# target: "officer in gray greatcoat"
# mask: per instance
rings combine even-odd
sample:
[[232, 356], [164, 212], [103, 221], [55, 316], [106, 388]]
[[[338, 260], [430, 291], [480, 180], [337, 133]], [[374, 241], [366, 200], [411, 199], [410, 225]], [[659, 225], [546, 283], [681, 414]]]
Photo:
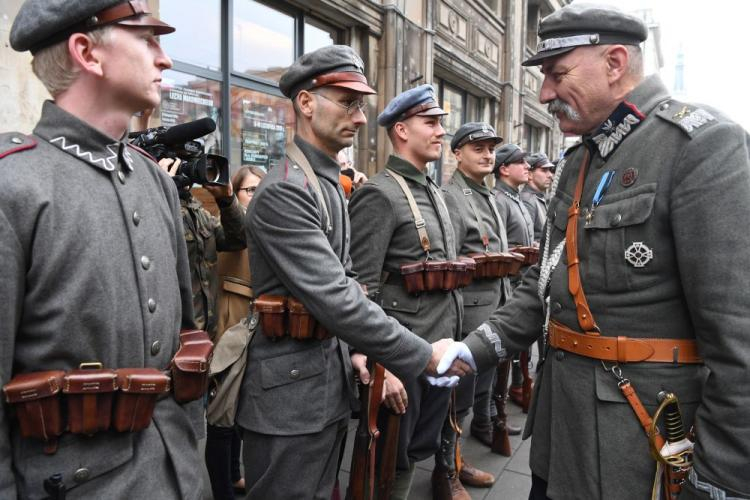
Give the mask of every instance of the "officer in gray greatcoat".
[[[369, 294], [390, 316], [422, 338], [430, 341], [459, 338], [462, 307], [460, 294], [457, 290], [406, 291], [401, 265], [450, 261], [456, 258], [455, 237], [448, 212], [437, 185], [426, 173], [426, 163], [440, 158], [444, 131], [440, 119], [447, 113], [439, 106], [431, 85], [422, 85], [401, 93], [392, 100], [378, 118], [378, 123], [387, 129], [395, 151], [388, 159], [384, 170], [353, 192], [349, 205], [352, 228], [351, 256], [358, 280], [367, 286]], [[396, 483], [393, 494], [394, 498], [405, 498], [408, 493], [415, 462], [433, 455], [438, 448], [441, 427], [448, 411], [450, 390], [429, 386], [423, 377], [410, 376], [397, 378], [386, 373], [386, 386], [398, 394], [387, 396], [386, 403], [400, 413], [406, 407], [401, 420], [396, 469]], [[400, 400], [391, 405], [392, 398]]]
[[[119, 0], [29, 0], [22, 5], [11, 29], [10, 42], [15, 51], [32, 50], [34, 71], [52, 94], [32, 135], [9, 133], [0, 135], [0, 252], [3, 268], [0, 279], [0, 385], [17, 375], [50, 370], [73, 370], [84, 362], [101, 362], [105, 368], [166, 368], [177, 349], [179, 327], [192, 327], [190, 281], [176, 189], [171, 179], [159, 167], [125, 142], [128, 124], [134, 112], [159, 105], [161, 71], [171, 67], [171, 61], [160, 48], [157, 37], [175, 30], [150, 16], [145, 2], [123, 2]], [[44, 441], [20, 436], [18, 420], [4, 403], [0, 412], [0, 499], [46, 497], [43, 483], [59, 473], [58, 489], [66, 488], [68, 498], [130, 498], [201, 499], [201, 463], [197, 443], [202, 427], [200, 402], [181, 406], [169, 395], [157, 401], [150, 426], [138, 432], [101, 431], [93, 435], [62, 433], [54, 454], [46, 454]]]
[[[466, 339], [480, 367], [512, 352], [528, 348], [548, 321], [550, 349], [536, 384], [525, 435], [531, 435], [532, 498], [576, 499], [581, 498], [624, 499], [651, 498], [656, 466], [641, 420], [655, 413], [662, 390], [677, 395], [684, 429], [695, 428], [693, 467], [687, 474], [679, 498], [749, 498], [750, 492], [747, 458], [750, 454], [750, 388], [746, 382], [750, 367], [750, 318], [747, 292], [750, 281], [750, 236], [742, 228], [750, 216], [750, 136], [739, 126], [714, 109], [673, 100], [657, 76], [644, 77], [640, 44], [649, 34], [641, 19], [609, 7], [571, 4], [541, 20], [539, 52], [523, 64], [542, 66], [545, 77], [539, 98], [560, 121], [561, 131], [584, 136], [582, 143], [570, 149], [557, 166], [540, 266], [532, 266], [509, 302]], [[645, 409], [637, 417], [633, 390]]]
[[[432, 345], [400, 325], [367, 297], [353, 275], [349, 254], [350, 224], [339, 179], [340, 167], [336, 161], [338, 151], [352, 145], [357, 128], [365, 124], [364, 99], [375, 92], [367, 83], [362, 60], [349, 46], [334, 45], [306, 54], [294, 62], [280, 80], [280, 90], [292, 100], [296, 118], [296, 135], [287, 148], [287, 160], [269, 171], [259, 185], [248, 208], [245, 223], [256, 312], [259, 316], [256, 333], [248, 350], [247, 367], [240, 392], [237, 422], [243, 429], [245, 476], [249, 498], [330, 498], [338, 469], [339, 451], [348, 423], [352, 403], [356, 403], [353, 371], [347, 344], [370, 356], [400, 377], [415, 378], [423, 373], [436, 374], [436, 367], [453, 341], [443, 340]], [[291, 319], [303, 316], [306, 325], [318, 324], [313, 336], [311, 330], [294, 329]], [[363, 365], [357, 367], [361, 379], [367, 383], [369, 377]]]
[[544, 153], [537, 153], [527, 156], [527, 162], [530, 167], [528, 175], [528, 182], [520, 192], [520, 196], [532, 219], [534, 235], [533, 240], [537, 245], [541, 238], [546, 221], [547, 213], [547, 207], [546, 192], [551, 185], [554, 176], [555, 166]]

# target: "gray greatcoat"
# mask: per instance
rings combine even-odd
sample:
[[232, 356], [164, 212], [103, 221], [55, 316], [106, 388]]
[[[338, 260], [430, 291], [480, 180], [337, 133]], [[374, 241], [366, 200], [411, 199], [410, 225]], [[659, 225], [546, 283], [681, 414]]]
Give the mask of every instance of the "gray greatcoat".
[[[622, 136], [621, 143], [605, 161], [591, 139], [567, 152], [549, 213], [549, 252], [563, 239], [577, 175], [586, 147], [593, 150], [593, 159], [585, 181], [578, 235], [582, 282], [590, 308], [604, 336], [695, 338], [706, 366], [650, 363], [622, 364], [622, 375], [629, 379], [649, 412], [655, 411], [658, 392], [667, 389], [678, 395], [686, 426], [695, 423], [697, 434], [695, 466], [699, 479], [724, 488], [730, 496], [750, 497], [750, 477], [747, 473], [750, 450], [750, 389], [746, 381], [750, 370], [750, 315], [747, 291], [750, 286], [750, 234], [741, 230], [750, 215], [750, 167], [747, 132], [715, 111], [673, 101], [657, 77], [647, 78], [626, 98], [646, 116], [638, 126]], [[551, 348], [536, 385], [525, 435], [533, 434], [530, 461], [531, 471], [549, 483], [548, 496], [555, 499], [603, 498], [609, 499], [649, 499], [655, 464], [650, 456], [646, 436], [610, 373], [605, 372], [599, 361]], [[480, 365], [494, 362], [499, 354], [526, 349], [540, 333], [544, 318], [538, 291], [540, 266], [533, 266], [508, 304], [466, 340]], [[580, 332], [569, 288], [565, 252], [550, 277], [550, 317]], [[616, 173], [609, 190], [587, 225], [586, 216], [603, 173], [609, 169]], [[651, 249], [653, 258], [640, 268], [626, 261], [625, 251], [636, 241]], [[614, 141], [604, 140], [604, 152]], [[685, 498], [694, 491], [682, 491]]]
[[529, 246], [534, 240], [534, 236], [533, 221], [525, 205], [521, 200], [519, 191], [513, 188], [501, 180], [498, 180], [495, 188], [495, 195], [497, 207], [506, 229], [508, 243], [511, 248], [517, 246]]
[[[108, 368], [143, 367], [166, 368], [178, 347], [179, 326], [192, 326], [190, 281], [177, 192], [172, 179], [155, 164], [120, 141], [108, 137], [50, 102], [46, 102], [33, 136], [6, 134], [0, 136], [0, 148], [5, 151], [15, 148], [14, 137], [37, 146], [0, 158], [0, 262], [0, 384], [6, 384], [14, 373], [77, 368], [81, 362], [99, 361]], [[42, 441], [21, 438], [15, 418], [10, 418], [6, 404], [0, 411], [0, 498], [41, 498], [44, 479], [61, 472], [69, 498], [200, 498], [202, 486], [196, 433], [190, 419], [201, 417], [199, 403], [182, 407], [170, 397], [158, 401], [151, 426], [138, 433], [103, 432], [90, 437], [64, 433], [55, 455], [44, 455]]]
[[[306, 498], [330, 495], [335, 473], [324, 480], [320, 476], [330, 472], [329, 461], [336, 465], [339, 450], [334, 450], [336, 433], [328, 430], [348, 420], [351, 406], [356, 400], [354, 381], [346, 343], [367, 354], [401, 377], [415, 377], [423, 372], [431, 356], [431, 346], [384, 314], [382, 309], [367, 299], [354, 277], [349, 256], [350, 223], [339, 181], [339, 166], [334, 160], [299, 137], [295, 141], [309, 161], [319, 180], [331, 219], [332, 229], [327, 235], [323, 229], [323, 216], [312, 187], [301, 170], [290, 161], [272, 169], [259, 185], [248, 208], [245, 222], [253, 289], [256, 295], [270, 294], [296, 297], [334, 337], [323, 341], [313, 340], [299, 341], [286, 337], [271, 341], [263, 335], [260, 326], [249, 348], [247, 368], [240, 393], [240, 407], [236, 421], [258, 441], [272, 444], [265, 450], [246, 442], [246, 452], [255, 453], [252, 464], [244, 463], [252, 477], [245, 479], [252, 485], [251, 496], [259, 498]], [[306, 450], [295, 450], [293, 446], [320, 447], [321, 440], [330, 440], [326, 453], [311, 463], [300, 463], [295, 455], [306, 456]]]
[[538, 243], [541, 239], [545, 226], [547, 214], [547, 204], [544, 193], [536, 189], [527, 183], [520, 192], [520, 197], [528, 212], [533, 223], [533, 241]]

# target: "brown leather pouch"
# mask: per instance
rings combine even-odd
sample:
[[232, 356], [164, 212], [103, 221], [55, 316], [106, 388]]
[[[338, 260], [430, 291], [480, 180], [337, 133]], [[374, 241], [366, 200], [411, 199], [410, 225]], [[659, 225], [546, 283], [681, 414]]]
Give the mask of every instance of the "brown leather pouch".
[[458, 259], [465, 264], [465, 268], [464, 272], [461, 277], [461, 280], [458, 287], [465, 287], [470, 285], [474, 277], [476, 270], [476, 263], [474, 259], [470, 257], [464, 256], [459, 256]]
[[285, 322], [286, 314], [287, 298], [283, 296], [264, 294], [255, 299], [254, 305], [255, 311], [259, 312], [259, 320], [262, 332], [265, 336], [270, 338], [277, 337], [283, 337], [286, 331], [286, 326]]
[[453, 290], [459, 288], [466, 270], [466, 264], [463, 262], [458, 260], [448, 262], [448, 267], [445, 273], [443, 284], [443, 289], [447, 291]]
[[523, 265], [532, 265], [537, 263], [539, 259], [539, 248], [534, 246], [520, 246], [512, 249], [512, 252], [517, 253], [523, 255], [525, 260]]
[[469, 255], [475, 262], [476, 267], [474, 277], [476, 279], [483, 279], [489, 277], [487, 276], [488, 262], [489, 260], [486, 254], [482, 253], [474, 253]]
[[288, 297], [287, 301], [289, 332], [290, 337], [301, 340], [306, 339], [313, 338], [317, 322], [314, 317], [308, 312], [303, 303], [292, 297]]
[[208, 370], [214, 346], [206, 332], [203, 332], [203, 340], [199, 340], [197, 336], [186, 344], [182, 344], [172, 360], [171, 367], [173, 392], [175, 400], [181, 404], [201, 398], [208, 388]]
[[503, 276], [500, 274], [503, 262], [502, 254], [493, 252], [489, 252], [485, 254], [487, 258], [485, 272], [486, 278], [494, 279]]
[[61, 370], [53, 370], [40, 372], [24, 373], [14, 376], [3, 388], [6, 402], [10, 404], [15, 409], [19, 423], [21, 435], [25, 438], [37, 438], [48, 442], [53, 441], [63, 432], [64, 428], [61, 408], [60, 391], [63, 386], [63, 379], [65, 372]]
[[511, 268], [512, 264], [515, 262], [515, 258], [508, 253], [499, 253], [499, 262], [497, 278], [507, 277]]
[[508, 274], [513, 276], [518, 275], [522, 266], [524, 265], [525, 259], [524, 255], [519, 253], [511, 252], [509, 254], [513, 259], [510, 264]]
[[411, 294], [416, 294], [425, 290], [424, 271], [425, 262], [417, 262], [405, 263], [400, 265], [400, 271], [403, 278], [406, 291]]
[[68, 430], [73, 433], [90, 435], [109, 429], [111, 424], [112, 406], [114, 393], [117, 389], [117, 379], [115, 370], [101, 368], [101, 363], [82, 363], [79, 369], [69, 371], [64, 375], [63, 392], [67, 395], [68, 411]]
[[150, 425], [154, 408], [159, 395], [169, 392], [170, 388], [170, 378], [168, 374], [154, 368], [127, 368], [116, 370], [119, 390], [115, 398], [115, 407], [113, 419], [114, 428], [121, 432], [133, 432], [143, 430]]
[[198, 330], [182, 329], [179, 334], [179, 341], [180, 345], [183, 345], [195, 342], [201, 343], [205, 342], [206, 338], [207, 332], [203, 330]]
[[443, 284], [448, 266], [448, 261], [425, 261], [425, 290], [430, 291], [443, 290]]

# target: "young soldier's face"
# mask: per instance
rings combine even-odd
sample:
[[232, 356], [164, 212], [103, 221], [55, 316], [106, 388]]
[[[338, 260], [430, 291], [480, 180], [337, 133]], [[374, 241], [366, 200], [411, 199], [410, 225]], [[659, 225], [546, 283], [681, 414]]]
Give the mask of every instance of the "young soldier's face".
[[93, 49], [99, 53], [103, 71], [102, 78], [112, 91], [112, 95], [116, 105], [125, 109], [130, 109], [134, 112], [155, 107], [160, 103], [162, 71], [172, 67], [172, 60], [165, 54], [151, 28], [126, 27], [114, 25], [109, 40]]
[[442, 123], [441, 116], [419, 116], [418, 115], [409, 118], [403, 122], [406, 127], [407, 133], [407, 140], [406, 145], [413, 153], [418, 158], [426, 163], [440, 159], [442, 151], [442, 139], [445, 133]]
[[554, 175], [552, 169], [548, 168], [536, 168], [529, 171], [529, 183], [536, 189], [540, 191], [544, 191], [549, 188], [552, 182]]
[[465, 144], [454, 152], [457, 160], [459, 169], [470, 178], [482, 178], [492, 172], [494, 165], [496, 142], [493, 140], [485, 140]]

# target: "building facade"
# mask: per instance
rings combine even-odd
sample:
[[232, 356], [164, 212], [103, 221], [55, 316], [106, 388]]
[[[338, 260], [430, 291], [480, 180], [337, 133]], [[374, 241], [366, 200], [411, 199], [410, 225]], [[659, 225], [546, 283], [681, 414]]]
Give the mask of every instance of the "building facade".
[[[376, 116], [394, 95], [422, 83], [434, 84], [444, 108], [451, 113], [443, 121], [447, 131], [443, 158], [431, 166], [434, 177], [443, 183], [455, 170], [455, 160], [447, 144], [463, 122], [480, 120], [492, 123], [505, 140], [556, 158], [563, 140], [553, 119], [537, 101], [543, 75], [535, 68], [522, 68], [521, 61], [535, 50], [537, 39], [536, 28], [540, 19], [571, 0], [148, 0], [152, 10], [178, 30], [160, 40], [174, 62], [174, 67], [163, 74], [161, 107], [153, 113], [150, 126], [169, 126], [208, 116], [217, 122], [217, 131], [206, 138], [206, 151], [227, 155], [232, 166], [257, 165], [267, 169], [279, 163], [294, 132], [294, 115], [289, 101], [278, 90], [278, 78], [297, 56], [331, 43], [349, 44], [363, 56], [368, 79], [379, 93], [368, 98], [367, 125], [362, 128], [350, 153], [356, 167], [370, 175], [380, 170], [391, 149], [384, 130], [376, 125]], [[14, 53], [7, 43], [10, 27], [22, 0], [3, 0], [0, 15], [0, 34], [5, 42], [0, 48], [0, 118], [5, 128], [29, 132], [37, 121], [46, 92], [30, 71], [30, 55]]]

